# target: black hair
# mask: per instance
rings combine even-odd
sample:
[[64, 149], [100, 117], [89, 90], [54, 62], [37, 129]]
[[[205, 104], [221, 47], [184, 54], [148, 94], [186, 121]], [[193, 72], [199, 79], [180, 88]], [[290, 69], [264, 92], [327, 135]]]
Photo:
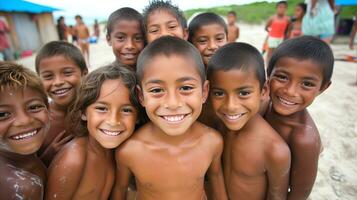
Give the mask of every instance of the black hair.
[[276, 7], [277, 7], [282, 4], [283, 6], [284, 4], [287, 8], [288, 4], [288, 2], [283, 0], [284, 1], [280, 1], [276, 3]]
[[236, 18], [237, 15], [235, 11], [230, 11], [226, 14], [230, 15], [231, 14], [235, 16]]
[[205, 12], [207, 13], [202, 13], [198, 15], [193, 18], [189, 25], [189, 36], [188, 40], [189, 42], [193, 42], [192, 40], [194, 36], [194, 35], [199, 28], [206, 25], [217, 24], [223, 27], [226, 35], [227, 37], [228, 33], [227, 26], [226, 24], [222, 17], [214, 13], [210, 12]]
[[304, 3], [299, 3], [295, 6], [299, 6], [301, 8], [303, 8], [301, 9], [305, 12], [303, 13], [306, 13], [307, 7], [308, 6]]
[[88, 70], [85, 60], [81, 52], [77, 47], [70, 43], [63, 41], [53, 41], [46, 44], [41, 48], [36, 57], [35, 62], [35, 68], [37, 73], [39, 73], [39, 67], [40, 63], [43, 59], [51, 57], [60, 55], [66, 57], [66, 58], [71, 60], [80, 68], [81, 72], [87, 72]]
[[310, 60], [316, 63], [320, 66], [322, 71], [323, 77], [322, 85], [326, 84], [326, 83], [330, 82], [333, 71], [334, 62], [334, 58], [333, 53], [331, 49], [328, 44], [317, 38], [310, 36], [303, 36], [291, 39], [285, 41], [277, 47], [277, 49], [273, 53], [268, 65], [267, 72], [268, 76], [270, 76], [278, 60], [284, 57], [288, 57], [295, 58], [301, 60]]
[[143, 21], [143, 17], [142, 16], [139, 12], [132, 8], [126, 7], [124, 7], [117, 10], [110, 14], [109, 18], [108, 18], [106, 27], [107, 29], [107, 37], [111, 35], [110, 34], [113, 30], [114, 25], [119, 21], [122, 20], [129, 20], [127, 21], [135, 20], [139, 22], [142, 33], [144, 34], [144, 30], [142, 26]]
[[170, 36], [164, 36], [155, 40], [143, 49], [138, 58], [136, 72], [138, 82], [141, 84], [141, 82], [145, 68], [150, 62], [153, 59], [157, 56], [162, 55], [169, 57], [169, 56], [176, 55], [182, 56], [193, 61], [198, 72], [201, 78], [203, 84], [206, 79], [205, 72], [205, 68], [200, 54], [194, 46], [188, 42], [179, 38], [174, 37]]
[[180, 10], [178, 6], [172, 4], [170, 0], [165, 1], [161, 0], [152, 0], [154, 1], [150, 1], [149, 5], [144, 8], [143, 13], [143, 22], [144, 30], [147, 31], [147, 23], [149, 15], [158, 10], [163, 10], [168, 12], [176, 18], [180, 24], [183, 29], [186, 29], [187, 27], [187, 22], [182, 11], [183, 10]]
[[260, 84], [260, 88], [262, 89], [264, 85], [266, 80], [264, 64], [264, 60], [262, 56], [258, 50], [250, 44], [241, 42], [235, 42], [233, 43], [229, 43], [219, 48], [211, 58], [208, 64], [207, 76], [209, 80], [214, 72], [220, 70], [224, 71], [228, 71], [234, 69], [247, 71], [252, 70]]
[[81, 117], [85, 112], [88, 107], [96, 101], [99, 97], [101, 92], [101, 88], [105, 80], [111, 80], [120, 79], [125, 86], [129, 91], [129, 98], [131, 103], [136, 109], [138, 113], [138, 119], [140, 119], [140, 115], [142, 111], [141, 107], [137, 98], [137, 94], [136, 85], [137, 85], [136, 78], [134, 72], [130, 70], [122, 64], [118, 63], [113, 63], [106, 66], [98, 68], [87, 75], [84, 79], [78, 90], [78, 94], [74, 103], [70, 108], [70, 124], [71, 130], [74, 130], [77, 136], [82, 136], [88, 134], [87, 125], [87, 121], [82, 120]]

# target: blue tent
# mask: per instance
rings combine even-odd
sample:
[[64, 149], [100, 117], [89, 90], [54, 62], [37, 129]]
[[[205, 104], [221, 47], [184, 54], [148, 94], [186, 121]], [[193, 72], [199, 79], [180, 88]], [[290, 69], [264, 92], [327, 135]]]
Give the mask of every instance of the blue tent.
[[19, 12], [34, 13], [38, 13], [51, 12], [56, 11], [61, 9], [59, 9], [47, 6], [45, 6], [29, 2], [21, 0], [0, 0], [0, 11], [11, 12]]
[[357, 5], [357, 0], [337, 0], [335, 1], [336, 5], [341, 6], [342, 6]]

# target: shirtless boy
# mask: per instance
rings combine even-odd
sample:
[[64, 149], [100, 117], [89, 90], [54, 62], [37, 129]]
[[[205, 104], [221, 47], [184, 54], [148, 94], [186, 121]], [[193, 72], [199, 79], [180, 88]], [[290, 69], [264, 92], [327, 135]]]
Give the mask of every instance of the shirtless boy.
[[236, 12], [235, 11], [231, 11], [227, 13], [228, 29], [228, 41], [229, 43], [234, 42], [239, 38], [239, 34], [240, 32], [239, 28], [236, 24], [237, 18]]
[[183, 13], [177, 6], [172, 5], [170, 1], [157, 0], [153, 0], [143, 11], [143, 19], [144, 17], [143, 23], [146, 35], [147, 41], [149, 43], [162, 36], [168, 35], [180, 38], [186, 40], [188, 39], [187, 23]]
[[200, 200], [206, 198], [204, 187], [204, 178], [206, 173], [212, 186], [215, 199], [226, 199], [224, 183], [221, 167], [221, 155], [223, 148], [223, 142], [219, 133], [208, 127], [196, 121], [202, 109], [202, 104], [206, 99], [208, 91], [208, 83], [205, 78], [205, 69], [199, 53], [194, 46], [183, 40], [170, 36], [165, 36], [152, 42], [143, 50], [138, 59], [137, 71], [139, 94], [139, 98], [146, 111], [150, 121], [135, 133], [125, 144], [118, 148], [116, 152], [117, 170], [117, 181], [113, 191], [115, 198], [124, 199], [130, 176], [134, 174], [136, 181], [138, 194], [136, 199], [147, 200], [183, 200]]
[[214, 54], [209, 63], [207, 72], [210, 83], [210, 99], [214, 110], [217, 116], [225, 124], [223, 163], [225, 182], [229, 199], [235, 200], [238, 199], [257, 200], [268, 199], [286, 199], [288, 189], [288, 185], [290, 162], [290, 152], [288, 147], [284, 141], [264, 119], [258, 113], [261, 99], [267, 91], [267, 87], [265, 84], [265, 78], [264, 61], [258, 50], [246, 43], [229, 43], [221, 48]]
[[42, 144], [49, 127], [49, 115], [47, 110], [48, 104], [47, 97], [40, 79], [37, 75], [28, 69], [16, 64], [7, 62], [0, 62], [0, 189], [1, 199], [43, 199], [46, 173], [46, 168], [40, 160], [36, 157], [36, 152]]
[[270, 61], [267, 72], [269, 78], [270, 96], [270, 103], [264, 117], [281, 136], [289, 146], [292, 158], [288, 199], [307, 199], [311, 191], [315, 181], [318, 167], [318, 160], [322, 147], [320, 136], [316, 126], [307, 109], [316, 97], [327, 89], [331, 83], [331, 78], [333, 70], [334, 60], [332, 51], [328, 45], [319, 39], [309, 36], [304, 36], [292, 39], [286, 41], [277, 48]]
[[89, 66], [89, 39], [90, 35], [88, 27], [85, 25], [80, 15], [77, 15], [75, 16], [76, 24], [74, 27], [74, 33], [77, 37], [77, 41], [82, 53], [85, 59], [87, 65]]

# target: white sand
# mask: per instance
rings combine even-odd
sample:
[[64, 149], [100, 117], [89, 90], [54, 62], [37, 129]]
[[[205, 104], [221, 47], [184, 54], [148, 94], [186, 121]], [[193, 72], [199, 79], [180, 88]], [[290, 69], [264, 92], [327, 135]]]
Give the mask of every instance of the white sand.
[[[357, 199], [357, 158], [354, 153], [357, 153], [357, 87], [350, 84], [357, 81], [357, 63], [352, 63], [336, 61], [334, 72], [332, 79], [332, 85], [322, 94], [316, 99], [309, 109], [319, 129], [324, 147], [324, 151], [320, 157], [318, 176], [310, 198], [314, 200], [336, 200], [334, 199], [352, 200]], [[113, 61], [114, 57], [110, 47], [107, 44], [104, 38], [104, 33], [102, 32], [100, 43], [90, 45], [90, 56], [91, 70], [109, 63]], [[238, 41], [250, 43], [260, 50], [266, 35], [263, 26], [240, 24], [241, 35]], [[332, 45], [335, 56], [339, 57], [345, 54], [356, 54], [356, 50], [349, 50], [347, 44], [343, 45]], [[34, 56], [17, 61], [34, 70]]]

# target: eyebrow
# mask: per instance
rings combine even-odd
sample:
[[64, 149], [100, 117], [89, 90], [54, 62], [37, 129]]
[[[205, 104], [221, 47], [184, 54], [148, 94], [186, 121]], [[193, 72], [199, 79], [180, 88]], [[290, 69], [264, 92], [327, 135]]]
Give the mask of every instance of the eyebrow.
[[[247, 89], [251, 89], [254, 88], [254, 87], [250, 85], [245, 85], [247, 86], [243, 86], [233, 89], [236, 91]], [[218, 87], [213, 85], [211, 88], [212, 89], [225, 90], [225, 89]]]
[[[197, 78], [186, 76], [188, 77], [183, 77], [176, 80], [175, 82], [179, 82], [180, 84], [180, 82], [191, 81], [198, 81], [198, 79], [195, 79]], [[155, 79], [147, 81], [144, 85], [151, 84], [162, 84], [165, 82], [163, 81], [158, 79]]]

